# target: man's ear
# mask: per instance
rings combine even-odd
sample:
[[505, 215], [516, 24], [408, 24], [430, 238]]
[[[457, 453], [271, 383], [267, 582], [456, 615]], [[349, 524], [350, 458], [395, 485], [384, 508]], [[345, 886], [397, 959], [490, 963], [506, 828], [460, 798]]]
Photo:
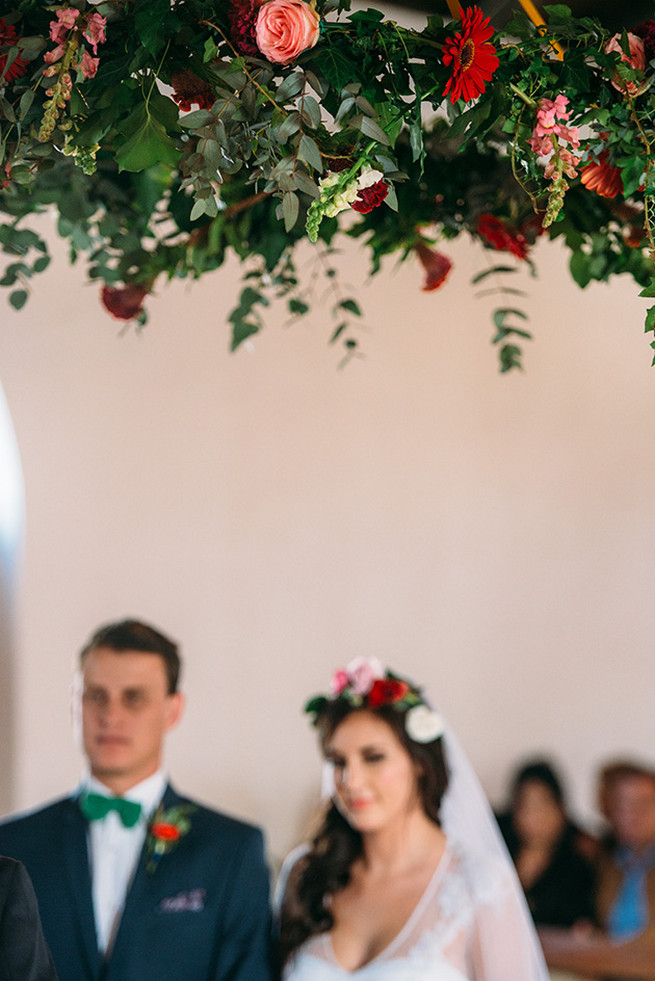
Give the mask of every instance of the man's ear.
[[177, 692], [167, 697], [167, 703], [165, 725], [166, 730], [170, 730], [178, 724], [182, 717], [186, 702], [185, 696], [181, 692]]

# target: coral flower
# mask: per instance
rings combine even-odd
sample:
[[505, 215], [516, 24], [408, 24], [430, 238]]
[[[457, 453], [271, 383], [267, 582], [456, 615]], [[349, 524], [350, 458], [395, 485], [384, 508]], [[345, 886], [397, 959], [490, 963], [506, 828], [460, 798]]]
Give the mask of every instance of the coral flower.
[[426, 273], [426, 276], [422, 288], [423, 291], [432, 291], [438, 289], [444, 282], [452, 267], [452, 263], [448, 257], [430, 248], [420, 241], [413, 247]]
[[123, 287], [112, 287], [105, 285], [102, 290], [101, 298], [104, 306], [113, 316], [119, 319], [130, 320], [134, 318], [141, 312], [143, 301], [149, 290], [144, 286], [133, 284], [129, 284]]
[[210, 110], [215, 101], [215, 96], [209, 84], [189, 70], [181, 70], [173, 73], [171, 77], [171, 85], [173, 89], [172, 98], [184, 111], [191, 111], [194, 104], [201, 109]]
[[493, 248], [499, 251], [506, 251], [521, 259], [526, 259], [528, 252], [527, 243], [524, 235], [520, 232], [513, 232], [499, 219], [491, 214], [481, 214], [478, 219], [477, 226], [478, 234]]
[[177, 841], [181, 836], [181, 831], [176, 825], [160, 822], [152, 825], [150, 831], [155, 839], [167, 841]]
[[580, 171], [581, 181], [588, 190], [593, 190], [602, 197], [613, 198], [623, 193], [623, 184], [620, 170], [608, 163], [608, 151], [606, 150], [600, 154], [598, 162], [591, 161]]
[[259, 8], [255, 24], [255, 37], [260, 52], [271, 62], [288, 66], [303, 52], [315, 46], [320, 37], [320, 18], [313, 5], [303, 0], [267, 0]]
[[[21, 76], [26, 72], [28, 66], [28, 62], [20, 57], [16, 57], [5, 73], [5, 68], [7, 61], [7, 55], [0, 52], [0, 85], [9, 83]], [[0, 48], [14, 46], [18, 40], [15, 29], [12, 25], [7, 25], [4, 19], [0, 19]]]
[[467, 8], [462, 18], [462, 30], [453, 37], [445, 40], [443, 52], [443, 61], [445, 65], [452, 65], [452, 74], [446, 85], [443, 95], [449, 94], [453, 104], [462, 96], [467, 103], [473, 100], [485, 91], [486, 84], [492, 77], [499, 63], [495, 47], [488, 42], [493, 33], [489, 17], [485, 17], [479, 7]]

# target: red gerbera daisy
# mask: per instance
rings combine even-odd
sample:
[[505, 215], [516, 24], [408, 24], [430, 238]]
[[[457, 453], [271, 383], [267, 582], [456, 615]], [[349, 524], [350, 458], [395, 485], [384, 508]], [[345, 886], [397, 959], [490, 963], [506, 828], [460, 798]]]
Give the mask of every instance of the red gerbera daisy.
[[487, 41], [494, 35], [489, 16], [485, 17], [479, 7], [466, 8], [462, 18], [462, 30], [453, 37], [445, 40], [442, 57], [445, 65], [452, 65], [452, 74], [446, 85], [443, 95], [449, 94], [453, 104], [462, 96], [467, 103], [473, 100], [485, 91], [485, 85], [491, 78], [499, 63], [495, 47]]
[[413, 247], [426, 273], [426, 276], [422, 288], [423, 291], [433, 291], [440, 287], [444, 282], [452, 266], [450, 259], [446, 256], [430, 248], [421, 241]]
[[580, 173], [582, 183], [589, 190], [593, 190], [602, 197], [613, 198], [623, 193], [623, 184], [620, 170], [608, 162], [608, 151], [604, 150], [600, 155], [598, 162], [589, 162]]
[[191, 111], [193, 104], [202, 109], [210, 109], [215, 100], [214, 93], [207, 82], [188, 70], [184, 70], [172, 73], [171, 84], [173, 88], [172, 99], [185, 111]]
[[129, 284], [123, 287], [117, 287], [103, 286], [101, 297], [104, 306], [116, 319], [130, 320], [134, 318], [141, 312], [143, 301], [149, 290], [144, 286], [133, 284]]
[[528, 252], [526, 238], [521, 232], [513, 232], [498, 218], [490, 214], [482, 214], [478, 217], [477, 230], [481, 237], [493, 248], [500, 251], [507, 251], [521, 259], [526, 259]]
[[355, 200], [351, 205], [352, 209], [360, 213], [364, 214], [368, 213], [381, 204], [387, 196], [389, 188], [384, 180], [380, 180], [370, 186], [360, 189]]
[[[26, 72], [28, 66], [28, 62], [19, 56], [15, 58], [5, 73], [5, 68], [7, 61], [7, 54], [0, 51], [0, 85], [9, 83], [21, 76]], [[15, 45], [18, 39], [15, 29], [12, 25], [8, 25], [4, 19], [0, 19], [0, 48], [9, 48]]]

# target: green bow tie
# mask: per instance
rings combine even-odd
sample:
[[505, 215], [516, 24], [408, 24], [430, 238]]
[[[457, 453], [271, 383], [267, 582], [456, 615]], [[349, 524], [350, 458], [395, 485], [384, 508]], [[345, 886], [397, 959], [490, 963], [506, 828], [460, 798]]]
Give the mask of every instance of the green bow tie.
[[103, 819], [111, 810], [115, 810], [119, 815], [123, 824], [127, 829], [135, 826], [139, 819], [142, 809], [139, 803], [119, 797], [108, 797], [89, 791], [83, 793], [80, 799], [80, 806], [83, 814], [88, 821]]

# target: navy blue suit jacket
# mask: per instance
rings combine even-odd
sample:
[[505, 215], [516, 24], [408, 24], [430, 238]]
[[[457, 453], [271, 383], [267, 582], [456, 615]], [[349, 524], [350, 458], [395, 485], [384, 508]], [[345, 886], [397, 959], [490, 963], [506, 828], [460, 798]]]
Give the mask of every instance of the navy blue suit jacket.
[[269, 882], [263, 847], [263, 836], [258, 829], [182, 798], [168, 786], [163, 799], [164, 808], [191, 802], [190, 829], [159, 861], [154, 872], [147, 871], [144, 853], [138, 864], [109, 959], [103, 960], [97, 948], [87, 847], [87, 826], [75, 797], [67, 797], [33, 813], [0, 824], [0, 853], [22, 860], [34, 882], [44, 931], [61, 981], [270, 981]]

